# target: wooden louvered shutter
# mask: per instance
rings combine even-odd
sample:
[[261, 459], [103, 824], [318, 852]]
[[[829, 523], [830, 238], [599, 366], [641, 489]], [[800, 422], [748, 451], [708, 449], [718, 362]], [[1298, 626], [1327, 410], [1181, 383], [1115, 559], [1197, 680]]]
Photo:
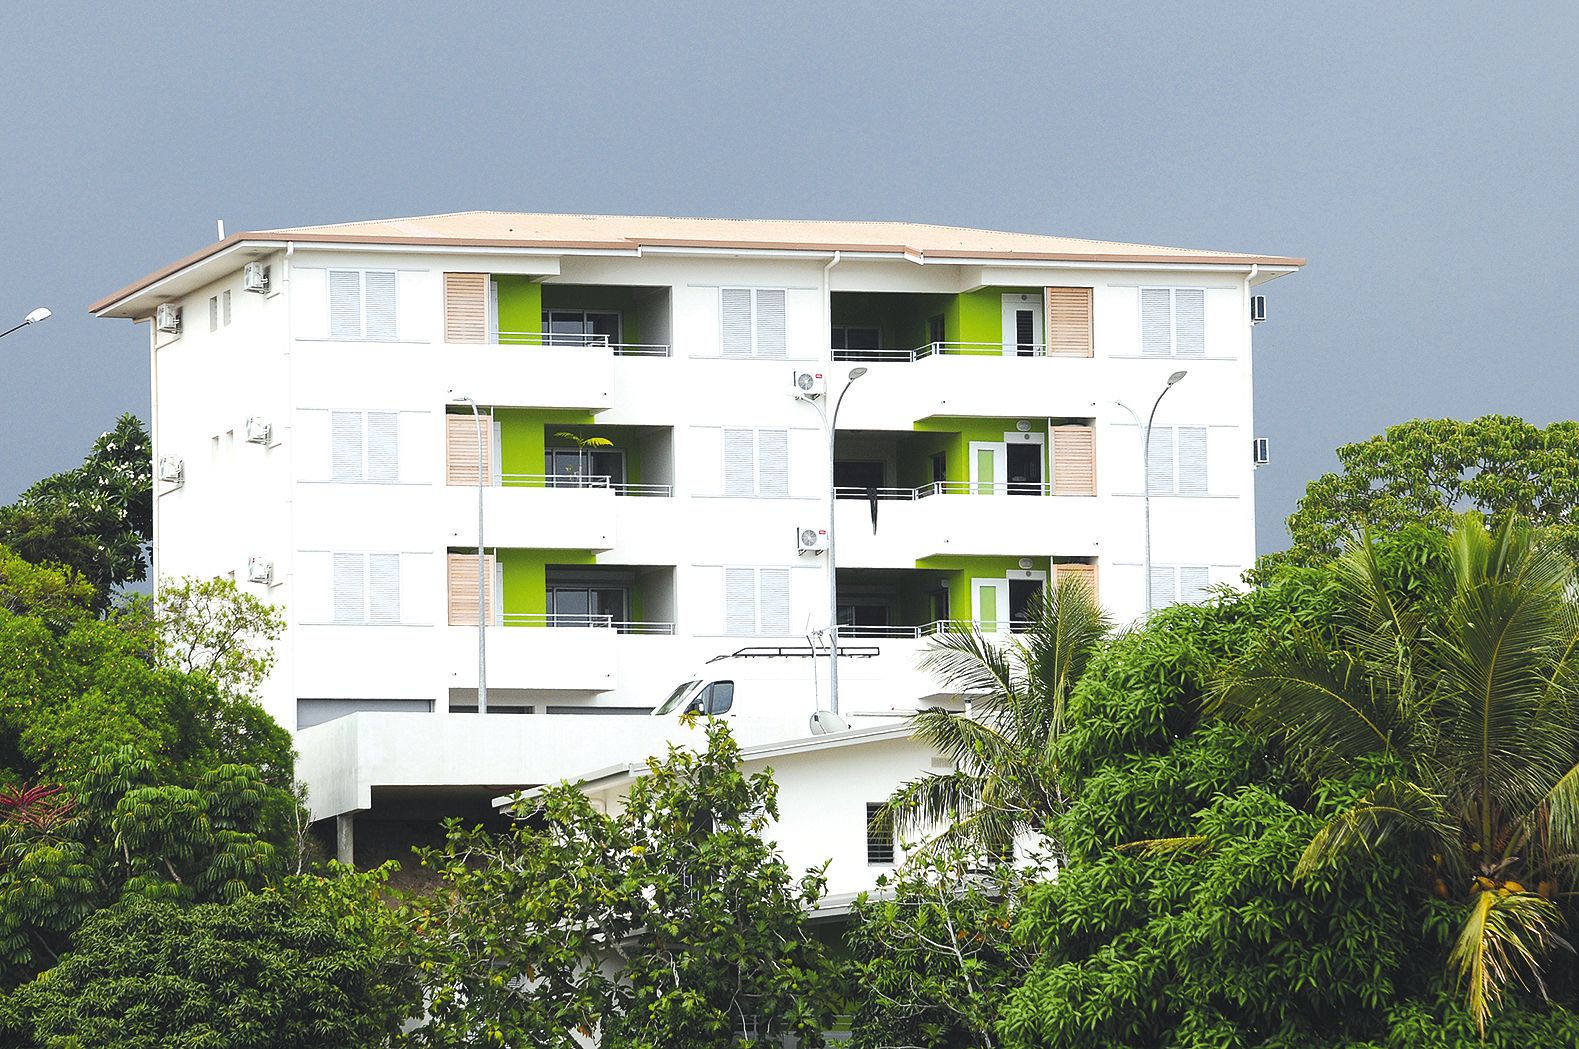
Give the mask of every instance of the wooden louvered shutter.
[[444, 319], [445, 341], [449, 343], [484, 343], [487, 339], [488, 297], [489, 275], [484, 273], [444, 273]]
[[721, 352], [724, 357], [753, 357], [752, 320], [752, 290], [742, 288], [722, 288], [720, 292], [721, 306]]
[[758, 477], [757, 496], [787, 498], [789, 494], [789, 464], [788, 431], [780, 429], [764, 429], [757, 432]]
[[1060, 586], [1067, 580], [1078, 580], [1084, 584], [1088, 595], [1094, 600], [1099, 600], [1097, 580], [1097, 565], [1090, 563], [1071, 562], [1054, 564], [1054, 586]]
[[346, 270], [330, 270], [328, 275], [330, 324], [330, 337], [334, 339], [359, 339], [363, 337], [362, 314], [362, 294], [361, 275], [358, 271]]
[[1088, 357], [1093, 356], [1093, 288], [1046, 288], [1047, 302], [1047, 343], [1049, 356]]
[[378, 341], [394, 341], [398, 338], [396, 315], [396, 294], [397, 274], [393, 271], [368, 271], [363, 274], [364, 282], [365, 318], [364, 335], [366, 339]]
[[[479, 473], [478, 423], [470, 413], [445, 415], [446, 457], [446, 484], [477, 486]], [[492, 483], [492, 426], [491, 415], [484, 413], [479, 417], [482, 433], [481, 466], [484, 483]]]
[[724, 568], [724, 611], [725, 633], [732, 635], [748, 635], [756, 632], [756, 619], [755, 570], [748, 568]]
[[[451, 626], [476, 626], [478, 622], [478, 570], [477, 557], [474, 553], [449, 553], [447, 567], [448, 621]], [[489, 554], [484, 557], [485, 605], [490, 611], [488, 618], [489, 624], [493, 624], [494, 583], [496, 572], [494, 555]]]
[[1204, 289], [1174, 289], [1174, 321], [1175, 355], [1182, 357], [1204, 357], [1206, 350], [1205, 330]]
[[1152, 426], [1149, 433], [1148, 475], [1146, 479], [1147, 493], [1154, 495], [1174, 494], [1174, 433], [1171, 427]]
[[1146, 356], [1172, 356], [1172, 291], [1166, 288], [1141, 288], [1140, 293], [1140, 325], [1142, 354]]
[[1178, 494], [1195, 495], [1205, 495], [1208, 491], [1207, 456], [1207, 428], [1203, 426], [1179, 426], [1177, 431], [1178, 481]]
[[779, 289], [756, 289], [755, 294], [754, 328], [755, 332], [755, 356], [781, 358], [786, 356], [787, 349], [786, 322], [786, 291]]
[[1086, 425], [1065, 425], [1053, 427], [1053, 495], [1096, 496], [1094, 446], [1094, 427]]

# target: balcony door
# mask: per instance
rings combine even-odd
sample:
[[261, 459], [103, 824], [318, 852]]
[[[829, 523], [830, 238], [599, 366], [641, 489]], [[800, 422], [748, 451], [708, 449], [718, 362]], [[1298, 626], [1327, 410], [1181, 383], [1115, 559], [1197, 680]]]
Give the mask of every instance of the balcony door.
[[549, 345], [582, 346], [609, 346], [621, 342], [621, 316], [618, 312], [566, 309], [544, 310], [543, 319], [544, 342]]
[[580, 627], [622, 624], [627, 621], [628, 592], [625, 588], [570, 585], [553, 585], [548, 588], [547, 599], [548, 625], [555, 627]]
[[1042, 295], [1029, 293], [1013, 293], [1002, 296], [1002, 351], [1005, 356], [1036, 356], [1041, 354], [1044, 342], [1042, 308]]
[[972, 618], [983, 632], [993, 632], [1008, 629], [1011, 609], [1010, 581], [1006, 579], [973, 579], [971, 583]]
[[547, 487], [603, 487], [603, 483], [594, 479], [607, 476], [609, 486], [625, 484], [625, 454], [623, 450], [568, 447], [546, 448]]
[[1006, 490], [1004, 486], [1007, 479], [1007, 442], [980, 442], [972, 441], [969, 446], [970, 457], [969, 466], [970, 493], [984, 495], [999, 494]]

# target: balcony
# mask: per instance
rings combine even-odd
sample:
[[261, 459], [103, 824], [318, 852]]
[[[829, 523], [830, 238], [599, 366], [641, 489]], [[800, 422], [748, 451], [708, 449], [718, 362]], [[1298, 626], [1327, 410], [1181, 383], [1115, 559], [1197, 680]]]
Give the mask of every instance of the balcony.
[[576, 284], [538, 281], [511, 275], [494, 275], [489, 279], [488, 341], [501, 346], [566, 348], [615, 357], [670, 357], [670, 288], [664, 287]]

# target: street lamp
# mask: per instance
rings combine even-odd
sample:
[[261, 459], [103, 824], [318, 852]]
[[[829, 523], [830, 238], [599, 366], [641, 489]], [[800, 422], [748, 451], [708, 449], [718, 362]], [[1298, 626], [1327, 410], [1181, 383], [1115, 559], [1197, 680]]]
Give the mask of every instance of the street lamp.
[[480, 715], [487, 713], [486, 652], [486, 627], [492, 609], [487, 607], [486, 564], [484, 537], [484, 503], [485, 481], [484, 473], [486, 456], [481, 416], [474, 398], [450, 392], [453, 403], [469, 405], [474, 419], [477, 448], [477, 508], [478, 530], [477, 534], [478, 626], [478, 665], [477, 710]]
[[[1145, 594], [1145, 608], [1148, 615], [1153, 611], [1151, 576], [1152, 562], [1149, 459], [1150, 455], [1150, 434], [1158, 406], [1163, 398], [1171, 388], [1187, 376], [1187, 371], [1181, 370], [1169, 375], [1164, 387], [1155, 400], [1141, 433], [1142, 453], [1142, 474], [1144, 517], [1144, 566], [1143, 587]], [[1114, 401], [1130, 413], [1138, 428], [1141, 422], [1135, 411], [1122, 401]]]
[[40, 323], [52, 316], [52, 311], [47, 308], [39, 307], [28, 313], [22, 322], [0, 333], [0, 339], [26, 326]]

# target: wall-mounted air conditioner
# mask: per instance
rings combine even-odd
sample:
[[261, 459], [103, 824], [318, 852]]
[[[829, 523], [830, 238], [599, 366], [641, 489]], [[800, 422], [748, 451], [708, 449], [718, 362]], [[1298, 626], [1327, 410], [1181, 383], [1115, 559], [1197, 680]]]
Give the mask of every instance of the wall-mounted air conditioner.
[[182, 329], [182, 312], [181, 307], [173, 303], [165, 303], [158, 305], [156, 310], [155, 321], [157, 329], [161, 333], [179, 334]]
[[170, 455], [160, 457], [158, 475], [161, 481], [179, 484], [184, 483], [184, 462], [180, 457]]
[[250, 582], [266, 584], [273, 584], [274, 566], [272, 561], [260, 556], [251, 556], [248, 561], [247, 577]]
[[265, 445], [270, 444], [272, 439], [272, 425], [262, 417], [254, 416], [246, 419], [245, 440], [250, 443]]
[[1264, 295], [1253, 295], [1250, 301], [1250, 319], [1252, 324], [1258, 324], [1266, 321], [1266, 300]]
[[1270, 461], [1269, 452], [1269, 442], [1267, 438], [1254, 438], [1253, 443], [1253, 462], [1256, 467], [1267, 465]]
[[828, 548], [828, 535], [827, 530], [814, 527], [801, 527], [796, 530], [796, 545], [798, 553], [810, 553], [815, 554], [825, 552]]
[[269, 286], [269, 266], [261, 262], [249, 262], [244, 266], [243, 275], [243, 289], [248, 292], [261, 293], [267, 293]]
[[795, 389], [798, 395], [809, 398], [823, 396], [826, 392], [826, 382], [823, 374], [811, 371], [802, 371], [798, 370], [793, 373], [793, 381]]

